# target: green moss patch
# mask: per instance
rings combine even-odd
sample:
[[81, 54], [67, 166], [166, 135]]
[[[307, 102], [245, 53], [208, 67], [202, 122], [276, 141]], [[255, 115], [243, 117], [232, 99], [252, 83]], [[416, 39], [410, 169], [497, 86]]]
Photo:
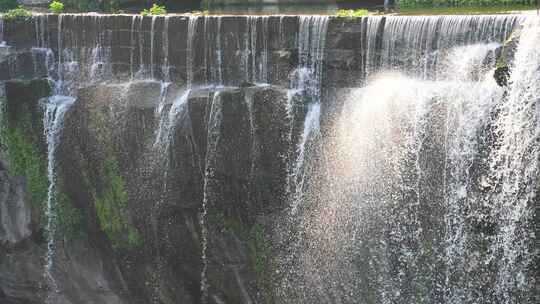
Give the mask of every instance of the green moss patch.
[[114, 249], [132, 249], [142, 245], [142, 238], [134, 227], [130, 223], [128, 219], [127, 212], [128, 195], [125, 190], [123, 178], [121, 177], [117, 161], [113, 158], [107, 158], [103, 168], [103, 188], [97, 196], [95, 201], [95, 205], [101, 229], [105, 232]]
[[57, 230], [62, 236], [65, 241], [72, 241], [86, 237], [86, 221], [82, 210], [74, 206], [68, 195], [65, 192], [61, 191], [55, 196], [55, 204], [57, 219]]
[[10, 175], [23, 177], [25, 181], [27, 197], [32, 205], [39, 214], [43, 215], [48, 189], [47, 164], [43, 131], [43, 114], [39, 105], [39, 100], [49, 94], [50, 90], [47, 81], [33, 80], [35, 81], [14, 81], [5, 83], [5, 95], [2, 101], [0, 134], [2, 146], [7, 158]]
[[45, 157], [38, 150], [34, 141], [28, 134], [25, 134], [24, 127], [11, 127], [6, 130], [6, 143], [9, 166], [9, 173], [13, 176], [21, 176], [25, 178], [26, 182], [26, 191], [33, 206], [42, 206], [47, 197], [48, 186], [47, 171], [47, 165]]
[[272, 253], [272, 248], [271, 241], [267, 239], [264, 226], [260, 224], [256, 223], [252, 225], [246, 225], [236, 218], [227, 216], [220, 210], [214, 209], [210, 209], [207, 216], [207, 223], [212, 226], [221, 228], [226, 232], [236, 235], [245, 245], [247, 249], [249, 264], [256, 276], [258, 286], [263, 293], [266, 303], [274, 303], [272, 270], [274, 267], [274, 261]]
[[143, 243], [143, 239], [130, 220], [128, 210], [129, 197], [125, 188], [125, 184], [116, 155], [118, 154], [116, 143], [114, 142], [110, 127], [111, 123], [110, 109], [106, 107], [96, 107], [89, 110], [89, 124], [88, 126], [97, 142], [99, 158], [104, 159], [101, 164], [99, 175], [91, 179], [87, 182], [90, 186], [92, 190], [92, 194], [95, 198], [94, 203], [99, 222], [100, 228], [107, 236], [114, 250], [130, 250], [140, 247]]

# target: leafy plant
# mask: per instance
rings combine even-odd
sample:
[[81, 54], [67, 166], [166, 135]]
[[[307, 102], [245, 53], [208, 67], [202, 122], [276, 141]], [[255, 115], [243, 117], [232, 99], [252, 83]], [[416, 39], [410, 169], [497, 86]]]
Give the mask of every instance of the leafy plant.
[[31, 15], [31, 13], [21, 5], [20, 4], [17, 8], [11, 9], [6, 12], [4, 16], [5, 19], [7, 20], [22, 19], [26, 19], [30, 17]]
[[345, 9], [341, 9], [337, 11], [337, 15], [341, 17], [350, 17], [355, 18], [365, 16], [369, 15], [368, 14], [368, 10], [366, 9], [358, 9], [354, 10], [350, 9], [349, 10]]
[[149, 9], [144, 9], [140, 14], [144, 16], [153, 15], [163, 15], [167, 14], [167, 11], [164, 6], [160, 6], [160, 5], [154, 3], [152, 7]]
[[64, 10], [64, 4], [61, 2], [57, 0], [53, 0], [49, 5], [49, 11], [53, 12], [54, 13], [62, 13]]

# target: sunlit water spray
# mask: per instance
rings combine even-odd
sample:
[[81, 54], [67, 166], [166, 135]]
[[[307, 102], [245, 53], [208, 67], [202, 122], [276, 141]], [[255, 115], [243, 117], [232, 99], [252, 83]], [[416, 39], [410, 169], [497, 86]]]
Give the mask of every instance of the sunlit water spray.
[[534, 263], [538, 261], [538, 236], [534, 234], [534, 227], [538, 228], [538, 199], [540, 142], [540, 19], [531, 17], [524, 24], [515, 56], [507, 98], [497, 105], [498, 116], [494, 123], [497, 138], [496, 145], [489, 159], [489, 182], [496, 189], [489, 200], [492, 210], [491, 216], [497, 220], [498, 230], [491, 248], [493, 259], [497, 259], [501, 265], [497, 269], [495, 293], [506, 303], [527, 303], [531, 297], [531, 293], [539, 286], [534, 274]]
[[[304, 186], [301, 203], [306, 207], [302, 216], [303, 235], [288, 272], [293, 284], [284, 298], [291, 303], [335, 302], [352, 303], [364, 298], [369, 303], [463, 303], [478, 299], [478, 290], [490, 288], [509, 301], [521, 292], [524, 300], [533, 290], [530, 283], [531, 241], [531, 207], [535, 190], [538, 152], [532, 143], [537, 143], [536, 109], [538, 86], [538, 51], [530, 46], [539, 41], [536, 22], [528, 22], [516, 55], [514, 81], [507, 93], [494, 82], [495, 51], [523, 18], [514, 16], [459, 17], [389, 17], [384, 25], [379, 17], [366, 21], [368, 45], [366, 63], [367, 86], [352, 90], [325, 144], [324, 163], [317, 166], [325, 172]], [[508, 262], [509, 267], [492, 265], [499, 258]], [[486, 288], [486, 278], [496, 276], [498, 281]], [[494, 140], [500, 144], [490, 148]], [[496, 132], [495, 140], [489, 130]]]

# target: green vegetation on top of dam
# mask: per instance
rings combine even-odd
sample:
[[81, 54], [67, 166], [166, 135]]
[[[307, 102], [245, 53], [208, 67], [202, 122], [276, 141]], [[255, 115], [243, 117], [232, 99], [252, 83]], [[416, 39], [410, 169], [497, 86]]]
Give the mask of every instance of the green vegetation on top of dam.
[[322, 1], [309, 4], [285, 1], [268, 4], [249, 1], [190, 1], [180, 2], [166, 1], [150, 2], [146, 1], [98, 0], [53, 0], [45, 6], [21, 6], [17, 0], [0, 0], [0, 12], [4, 12], [9, 16], [23, 16], [26, 10], [39, 12], [62, 13], [94, 12], [113, 13], [139, 13], [145, 15], [161, 15], [169, 13], [175, 14], [182, 13], [201, 13], [213, 15], [228, 14], [242, 15], [277, 14], [320, 14], [356, 17], [367, 15], [364, 11], [374, 14], [430, 15], [455, 14], [490, 14], [514, 12], [535, 9], [540, 5], [540, 1], [534, 0], [464, 0], [460, 1], [452, 0], [401, 0], [391, 1], [387, 4], [369, 2], [365, 4], [361, 2], [346, 2]]

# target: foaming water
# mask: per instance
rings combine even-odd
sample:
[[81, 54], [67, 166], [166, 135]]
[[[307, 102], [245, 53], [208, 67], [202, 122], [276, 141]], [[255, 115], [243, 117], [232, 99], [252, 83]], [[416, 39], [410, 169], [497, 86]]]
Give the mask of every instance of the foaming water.
[[490, 249], [495, 258], [501, 262], [497, 270], [495, 293], [508, 303], [530, 301], [531, 291], [538, 287], [538, 283], [534, 277], [534, 260], [538, 252], [538, 243], [532, 227], [535, 227], [535, 210], [538, 206], [537, 199], [540, 151], [539, 147], [540, 137], [540, 48], [540, 19], [531, 18], [524, 24], [515, 57], [508, 95], [498, 107], [498, 116], [494, 123], [494, 127], [498, 136], [495, 148], [489, 158], [489, 181], [496, 190], [490, 200], [492, 211], [492, 217], [497, 219], [498, 230]]

